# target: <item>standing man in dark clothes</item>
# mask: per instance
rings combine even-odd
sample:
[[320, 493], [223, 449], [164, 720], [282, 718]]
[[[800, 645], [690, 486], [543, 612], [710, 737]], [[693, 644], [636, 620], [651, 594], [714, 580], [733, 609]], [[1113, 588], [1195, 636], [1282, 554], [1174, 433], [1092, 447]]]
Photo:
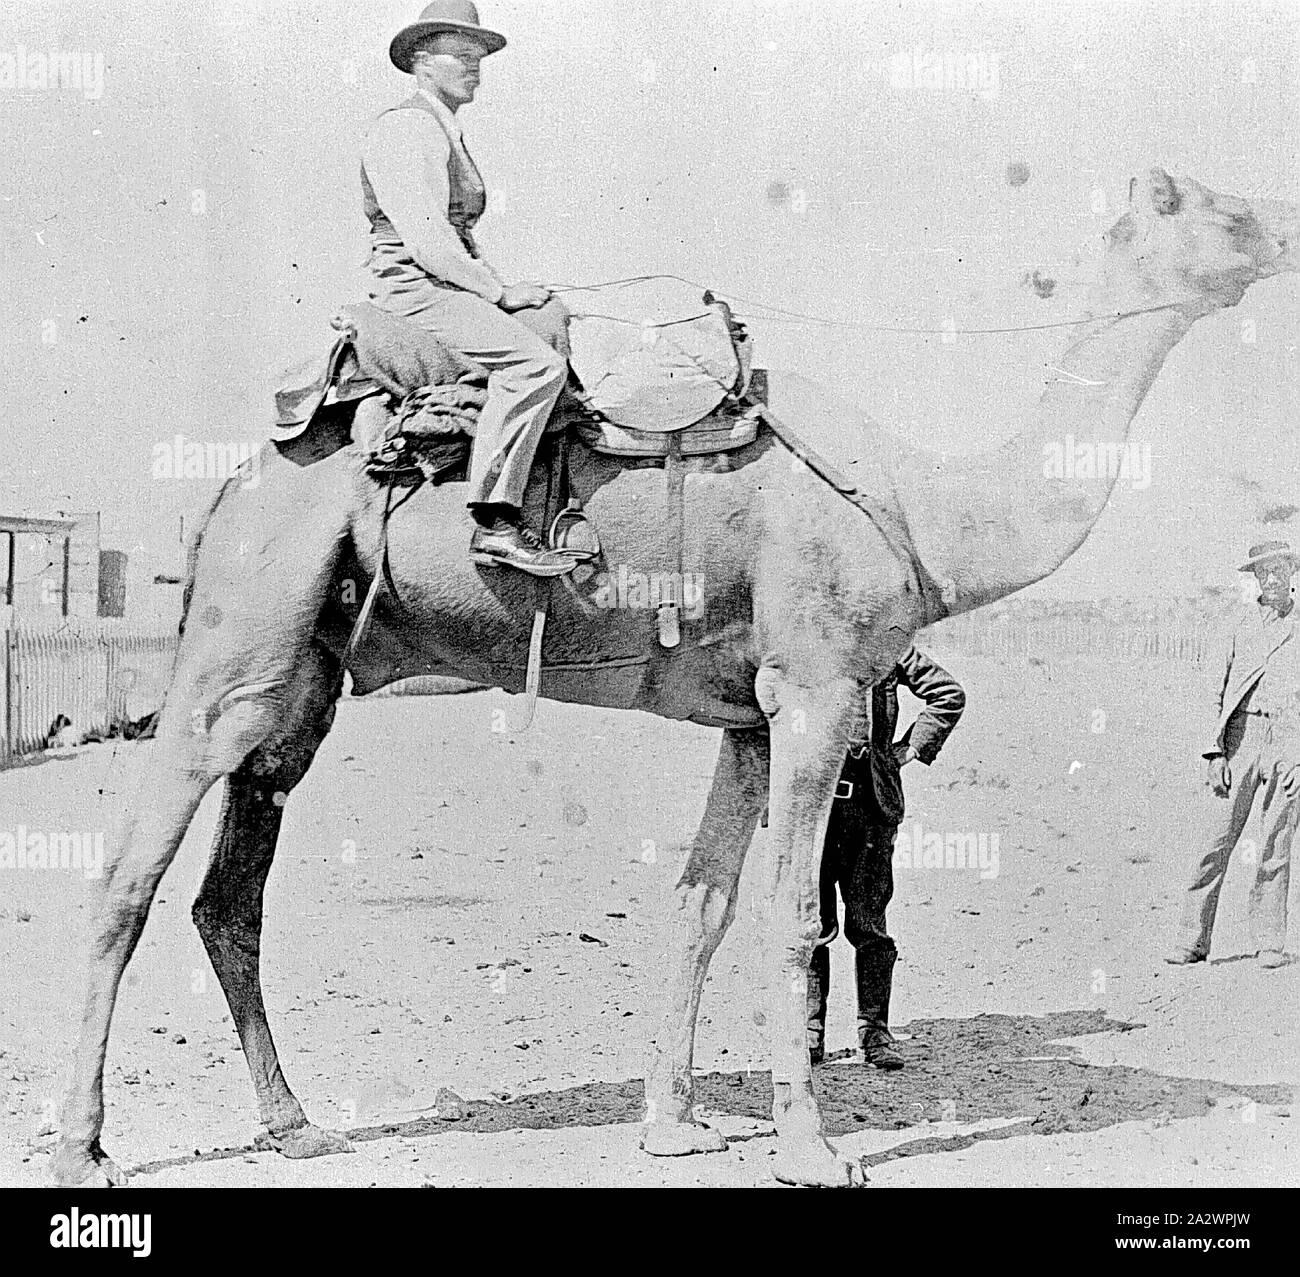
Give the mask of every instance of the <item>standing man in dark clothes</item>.
[[[858, 1006], [858, 1033], [864, 1063], [883, 1069], [901, 1069], [905, 1064], [887, 1024], [896, 946], [886, 929], [885, 909], [893, 893], [892, 853], [895, 836], [905, 811], [900, 769], [914, 759], [931, 764], [964, 711], [965, 692], [950, 674], [914, 647], [909, 648], [890, 675], [873, 687], [870, 740], [850, 748], [842, 770], [824, 844], [820, 883], [822, 931], [813, 953], [808, 986], [808, 1037], [813, 1065], [823, 1060], [826, 1009], [830, 980], [830, 944], [838, 934], [837, 884], [845, 905], [845, 935], [854, 947]], [[926, 704], [921, 714], [901, 740], [894, 741], [899, 709], [898, 690], [900, 683]]]

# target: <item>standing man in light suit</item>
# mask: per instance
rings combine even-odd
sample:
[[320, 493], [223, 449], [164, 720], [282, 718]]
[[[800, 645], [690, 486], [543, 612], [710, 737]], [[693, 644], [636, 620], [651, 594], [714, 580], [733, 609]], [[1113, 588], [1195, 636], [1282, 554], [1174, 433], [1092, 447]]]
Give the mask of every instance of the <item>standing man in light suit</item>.
[[573, 569], [573, 558], [548, 551], [521, 521], [521, 507], [536, 449], [567, 376], [567, 360], [514, 315], [524, 312], [535, 318], [551, 299], [548, 290], [536, 284], [506, 285], [480, 256], [472, 232], [487, 203], [482, 179], [465, 145], [456, 113], [476, 96], [482, 59], [505, 46], [505, 37], [480, 25], [476, 7], [467, 0], [437, 0], [391, 41], [390, 58], [399, 69], [414, 76], [418, 90], [409, 100], [377, 117], [365, 139], [361, 177], [365, 210], [371, 226], [370, 298], [378, 308], [406, 318], [489, 371], [489, 393], [476, 430], [469, 476], [469, 508], [476, 525], [470, 548], [475, 563], [513, 567], [540, 576], [559, 576]]
[[1300, 638], [1296, 634], [1291, 582], [1300, 560], [1284, 541], [1268, 541], [1253, 546], [1241, 570], [1255, 573], [1259, 586], [1258, 604], [1238, 624], [1231, 639], [1218, 700], [1214, 741], [1204, 754], [1208, 761], [1207, 782], [1213, 794], [1223, 802], [1217, 826], [1192, 865], [1192, 879], [1184, 904], [1178, 944], [1165, 960], [1177, 966], [1203, 961], [1208, 957], [1218, 900], [1230, 857], [1254, 808], [1259, 811], [1259, 859], [1248, 907], [1261, 967], [1274, 968], [1284, 966], [1291, 847], [1300, 813]]

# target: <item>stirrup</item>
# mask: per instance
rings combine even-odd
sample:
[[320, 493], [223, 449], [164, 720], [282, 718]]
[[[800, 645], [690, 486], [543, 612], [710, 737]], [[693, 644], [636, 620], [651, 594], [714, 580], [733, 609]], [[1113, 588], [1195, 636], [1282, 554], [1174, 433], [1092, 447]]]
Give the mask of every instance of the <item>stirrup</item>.
[[570, 498], [568, 504], [557, 513], [550, 526], [547, 539], [550, 549], [566, 554], [582, 563], [600, 558], [602, 550], [595, 527], [586, 517], [578, 500]]

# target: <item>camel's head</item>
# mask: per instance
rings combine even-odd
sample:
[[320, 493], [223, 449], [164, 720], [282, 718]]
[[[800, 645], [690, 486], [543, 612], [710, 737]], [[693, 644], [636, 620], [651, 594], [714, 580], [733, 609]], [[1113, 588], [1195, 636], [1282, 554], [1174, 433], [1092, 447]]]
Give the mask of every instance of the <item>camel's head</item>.
[[1129, 210], [1106, 235], [1108, 264], [1137, 272], [1145, 293], [1170, 300], [1205, 300], [1215, 307], [1235, 305], [1252, 283], [1284, 271], [1300, 269], [1300, 244], [1296, 206], [1280, 200], [1247, 200], [1214, 192], [1191, 179], [1173, 177], [1156, 167], [1145, 177], [1131, 180]]

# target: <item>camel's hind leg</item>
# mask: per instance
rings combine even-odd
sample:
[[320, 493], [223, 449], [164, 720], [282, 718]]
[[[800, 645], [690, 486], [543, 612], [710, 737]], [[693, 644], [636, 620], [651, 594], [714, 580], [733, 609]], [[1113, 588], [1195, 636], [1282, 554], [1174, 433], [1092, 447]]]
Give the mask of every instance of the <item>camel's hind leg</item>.
[[209, 867], [193, 908], [194, 919], [230, 1007], [252, 1078], [265, 1133], [260, 1142], [291, 1157], [305, 1157], [349, 1150], [344, 1138], [310, 1124], [282, 1074], [266, 1014], [259, 973], [264, 886], [271, 868], [287, 796], [305, 774], [334, 717], [336, 701], [341, 689], [341, 672], [335, 659], [317, 651], [300, 673], [291, 713], [277, 730], [275, 742], [257, 747], [229, 778]]
[[692, 1120], [692, 1058], [697, 1015], [708, 965], [734, 916], [738, 884], [744, 860], [768, 795], [769, 738], [765, 729], [725, 732], [706, 810], [676, 892], [670, 960], [673, 972], [668, 1009], [647, 1086], [647, 1113], [642, 1148], [655, 1155], [675, 1155], [724, 1150], [726, 1141], [715, 1131]]
[[62, 1118], [61, 1138], [51, 1169], [62, 1184], [119, 1182], [121, 1177], [98, 1143], [104, 1122], [103, 1073], [111, 1020], [122, 975], [143, 929], [158, 883], [172, 860], [203, 796], [219, 778], [235, 773], [254, 749], [273, 738], [303, 688], [300, 680], [348, 525], [344, 485], [324, 467], [297, 469], [271, 461], [277, 482], [238, 490], [229, 484], [203, 534], [181, 648], [159, 724], [157, 740], [138, 757], [139, 785], [124, 822], [119, 853], [105, 879], [90, 951], [80, 1035]]
[[125, 849], [106, 877], [91, 948], [79, 1043], [74, 1058], [71, 1086], [65, 1099], [61, 1123], [61, 1140], [54, 1157], [53, 1172], [57, 1182], [70, 1186], [89, 1182], [101, 1186], [120, 1183], [124, 1177], [102, 1151], [98, 1140], [104, 1122], [103, 1075], [109, 1029], [121, 978], [140, 936], [156, 889], [213, 777], [192, 774], [184, 766], [165, 765], [142, 767], [125, 834]]
[[189, 730], [189, 697], [170, 695], [160, 720], [158, 740], [138, 759], [139, 778], [123, 830], [121, 853], [106, 876], [92, 940], [80, 1035], [53, 1168], [56, 1179], [62, 1184], [121, 1182], [122, 1175], [98, 1146], [104, 1118], [103, 1075], [110, 1026], [121, 978], [142, 932], [158, 885], [176, 852], [203, 797], [219, 777], [234, 771], [253, 747], [274, 727], [274, 708], [253, 698], [234, 701], [204, 733]]

